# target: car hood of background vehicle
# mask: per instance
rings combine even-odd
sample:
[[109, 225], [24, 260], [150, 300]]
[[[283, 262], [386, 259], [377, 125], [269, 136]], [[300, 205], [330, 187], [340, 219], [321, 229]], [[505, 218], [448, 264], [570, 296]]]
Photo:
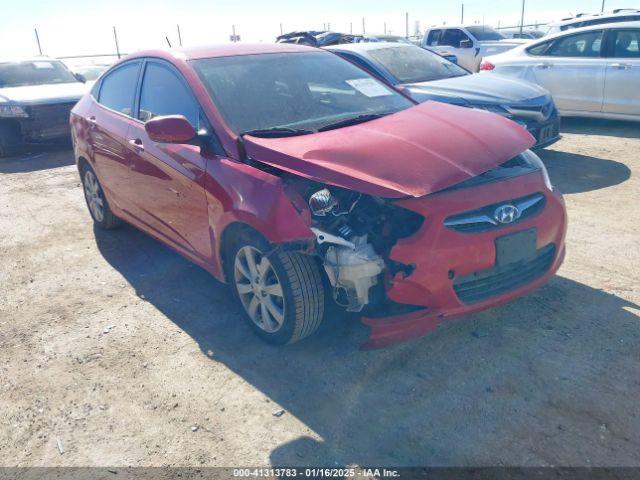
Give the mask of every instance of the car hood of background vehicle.
[[79, 82], [70, 83], [24, 86], [18, 87], [0, 88], [0, 104], [19, 104], [24, 105], [56, 103], [78, 101], [86, 92], [88, 88], [86, 84]]
[[431, 99], [447, 101], [448, 98], [454, 103], [462, 105], [471, 104], [490, 104], [511, 105], [548, 95], [547, 91], [532, 83], [520, 80], [511, 79], [495, 75], [491, 76], [483, 75], [466, 75], [458, 77], [427, 82], [400, 85], [408, 90], [410, 95], [417, 101], [423, 101]]
[[512, 121], [489, 112], [459, 107], [436, 102], [427, 102], [394, 114], [357, 125], [306, 135], [281, 138], [261, 138], [244, 136], [245, 151], [252, 159], [319, 182], [338, 186], [381, 197], [394, 198], [413, 196], [417, 197], [441, 190], [483, 173], [505, 162], [533, 145], [535, 141], [527, 131]]

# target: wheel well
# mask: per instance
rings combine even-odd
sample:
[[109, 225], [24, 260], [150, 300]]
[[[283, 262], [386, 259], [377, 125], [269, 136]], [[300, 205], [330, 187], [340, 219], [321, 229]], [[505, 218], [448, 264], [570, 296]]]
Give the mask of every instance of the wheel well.
[[226, 282], [228, 283], [226, 263], [226, 253], [231, 244], [232, 241], [244, 232], [249, 232], [260, 236], [264, 238], [257, 230], [244, 223], [238, 222], [234, 222], [225, 227], [221, 237], [219, 252], [220, 252], [221, 268], [223, 276]]

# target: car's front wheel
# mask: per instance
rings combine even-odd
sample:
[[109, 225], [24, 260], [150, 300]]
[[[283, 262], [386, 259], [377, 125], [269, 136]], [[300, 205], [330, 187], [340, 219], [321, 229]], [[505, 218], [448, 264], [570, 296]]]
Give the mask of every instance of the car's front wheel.
[[92, 218], [95, 224], [101, 228], [106, 230], [115, 228], [120, 225], [120, 221], [112, 212], [105, 197], [101, 186], [93, 169], [86, 163], [81, 170], [81, 176], [84, 194], [87, 205]]
[[298, 341], [316, 331], [324, 317], [324, 289], [320, 269], [312, 257], [296, 252], [284, 252], [276, 248], [256, 233], [246, 231], [239, 234], [226, 253], [226, 275], [234, 294], [241, 304], [249, 324], [258, 335], [269, 343], [281, 345]]

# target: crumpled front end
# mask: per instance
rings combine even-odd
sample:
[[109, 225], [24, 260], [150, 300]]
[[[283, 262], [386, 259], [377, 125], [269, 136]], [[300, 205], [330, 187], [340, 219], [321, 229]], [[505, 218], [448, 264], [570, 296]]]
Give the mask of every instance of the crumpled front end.
[[[423, 307], [413, 313], [383, 318], [364, 318], [362, 322], [371, 328], [371, 336], [363, 348], [377, 348], [425, 334], [435, 329], [441, 321], [483, 310], [508, 302], [541, 286], [556, 272], [563, 260], [565, 252], [566, 213], [561, 193], [545, 188], [540, 170], [529, 174], [501, 180], [499, 185], [491, 182], [469, 188], [456, 188], [425, 197], [397, 202], [401, 206], [424, 216], [425, 221], [415, 235], [399, 240], [390, 251], [388, 260], [412, 267], [411, 274], [396, 273], [390, 281], [386, 294], [390, 301]], [[517, 218], [504, 217], [505, 224], [496, 219], [504, 214], [504, 206], [514, 206], [519, 212]], [[513, 211], [507, 207], [506, 215]]]

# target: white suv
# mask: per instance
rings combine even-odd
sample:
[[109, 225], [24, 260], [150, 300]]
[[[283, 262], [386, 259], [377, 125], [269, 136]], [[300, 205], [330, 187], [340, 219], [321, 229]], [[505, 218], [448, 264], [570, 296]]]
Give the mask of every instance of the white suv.
[[636, 21], [640, 21], [640, 10], [632, 9], [617, 9], [610, 13], [592, 14], [580, 14], [575, 17], [564, 19], [560, 22], [549, 25], [546, 35], [550, 35], [571, 29], [604, 24], [621, 22]]

